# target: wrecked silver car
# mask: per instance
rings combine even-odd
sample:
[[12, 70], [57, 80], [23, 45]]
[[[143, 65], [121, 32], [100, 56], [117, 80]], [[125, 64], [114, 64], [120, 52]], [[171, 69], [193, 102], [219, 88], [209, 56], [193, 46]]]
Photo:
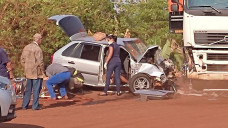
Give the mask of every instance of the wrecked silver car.
[[[57, 15], [49, 18], [49, 20], [54, 20], [58, 26], [60, 26], [63, 30], [70, 38], [71, 42], [67, 44], [54, 53], [53, 58], [53, 63], [57, 63], [61, 64], [65, 66], [70, 66], [76, 68], [83, 76], [85, 85], [105, 87], [105, 76], [104, 61], [109, 46], [107, 40], [101, 40], [97, 41], [92, 37], [87, 35], [86, 31], [79, 18], [73, 15]], [[167, 83], [167, 75], [169, 74], [166, 70], [171, 70], [172, 64], [162, 58], [161, 53], [161, 49], [157, 46], [151, 46], [147, 47], [140, 39], [136, 38], [117, 38], [117, 44], [119, 44], [121, 49], [120, 52], [120, 56], [122, 63], [122, 71], [121, 76], [124, 77], [124, 80], [121, 79], [123, 86], [129, 86], [131, 92], [135, 93], [135, 90], [143, 89], [147, 89], [159, 87], [164, 89], [167, 87], [163, 86]], [[115, 85], [115, 83], [112, 84]]]

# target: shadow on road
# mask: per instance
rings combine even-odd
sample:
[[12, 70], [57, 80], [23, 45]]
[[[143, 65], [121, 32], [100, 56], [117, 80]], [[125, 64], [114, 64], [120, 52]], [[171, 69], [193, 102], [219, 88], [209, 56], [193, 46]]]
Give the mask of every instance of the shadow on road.
[[72, 105], [75, 105], [76, 103], [76, 101], [59, 101], [61, 102], [58, 101], [57, 103], [53, 103], [47, 106], [41, 108], [45, 109], [59, 107], [64, 107]]
[[[49, 99], [40, 98], [39, 103], [41, 109], [55, 108], [60, 107], [64, 107], [78, 104], [79, 105], [88, 105], [101, 104], [110, 101], [115, 101], [123, 99], [131, 99], [135, 97], [132, 94], [128, 93], [124, 93], [124, 94], [120, 96], [116, 96], [115, 89], [116, 91], [116, 87], [111, 87], [110, 86], [109, 91], [113, 91], [112, 94], [111, 94], [105, 98], [99, 99], [101, 98], [95, 99], [98, 97], [93, 94], [95, 91], [102, 92], [104, 88], [105, 87], [100, 87], [84, 86], [82, 90], [74, 90], [68, 91], [68, 94], [69, 100], [62, 100], [62, 99], [54, 101]], [[22, 110], [21, 104], [22, 104], [23, 99], [18, 99], [18, 103], [19, 103], [16, 108], [16, 112], [18, 110]], [[129, 92], [127, 87], [121, 87], [121, 91], [125, 91]], [[31, 98], [30, 104], [28, 107], [28, 109], [32, 109], [32, 103], [33, 99]], [[90, 97], [87, 96], [90, 95]], [[94, 96], [96, 97], [93, 97]]]
[[[47, 107], [46, 105], [44, 106], [41, 102], [40, 105], [41, 109], [55, 108], [58, 107], [64, 107], [72, 105], [75, 105], [77, 101], [75, 100], [71, 100], [73, 101], [54, 101], [54, 104], [53, 101], [49, 101], [51, 102], [53, 103], [50, 103]], [[15, 111], [20, 110], [23, 108], [21, 107], [17, 107], [16, 109], [17, 110]], [[31, 109], [32, 107], [32, 105], [29, 105], [28, 109]]]
[[113, 98], [109, 99], [94, 100], [83, 103], [82, 105], [91, 105], [100, 104], [112, 101], [116, 101], [130, 99], [134, 99], [138, 98], [138, 96], [134, 96], [131, 94], [124, 94], [121, 96], [113, 96]]
[[0, 123], [0, 128], [43, 128], [45, 127], [35, 125], [25, 124], [20, 124], [6, 123]]

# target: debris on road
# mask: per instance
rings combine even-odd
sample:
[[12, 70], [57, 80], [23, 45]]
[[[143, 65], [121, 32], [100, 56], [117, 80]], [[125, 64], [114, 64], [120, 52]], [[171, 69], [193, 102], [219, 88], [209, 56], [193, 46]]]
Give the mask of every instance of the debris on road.
[[135, 94], [139, 94], [140, 96], [140, 101], [147, 101], [149, 99], [161, 99], [172, 98], [172, 96], [173, 96], [175, 92], [174, 91], [164, 90], [157, 90], [151, 89], [149, 90], [137, 90], [136, 89]]

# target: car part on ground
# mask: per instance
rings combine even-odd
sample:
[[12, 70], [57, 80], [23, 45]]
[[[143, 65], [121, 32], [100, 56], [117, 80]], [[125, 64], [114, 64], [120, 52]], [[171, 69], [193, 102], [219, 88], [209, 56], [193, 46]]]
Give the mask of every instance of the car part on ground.
[[135, 93], [136, 94], [140, 95], [140, 99], [138, 100], [142, 101], [146, 101], [150, 99], [167, 99], [172, 98], [175, 92], [173, 91], [165, 90], [161, 90], [147, 89], [148, 90], [142, 89], [144, 90], [136, 90]]

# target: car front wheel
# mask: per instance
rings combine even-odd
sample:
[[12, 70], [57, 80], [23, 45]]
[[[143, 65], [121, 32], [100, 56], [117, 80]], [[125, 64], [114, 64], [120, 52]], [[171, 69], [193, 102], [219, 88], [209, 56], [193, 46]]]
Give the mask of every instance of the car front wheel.
[[145, 89], [149, 89], [153, 87], [153, 81], [148, 75], [144, 74], [137, 74], [133, 76], [130, 81], [129, 85], [130, 91], [134, 94], [135, 91], [138, 90]]

